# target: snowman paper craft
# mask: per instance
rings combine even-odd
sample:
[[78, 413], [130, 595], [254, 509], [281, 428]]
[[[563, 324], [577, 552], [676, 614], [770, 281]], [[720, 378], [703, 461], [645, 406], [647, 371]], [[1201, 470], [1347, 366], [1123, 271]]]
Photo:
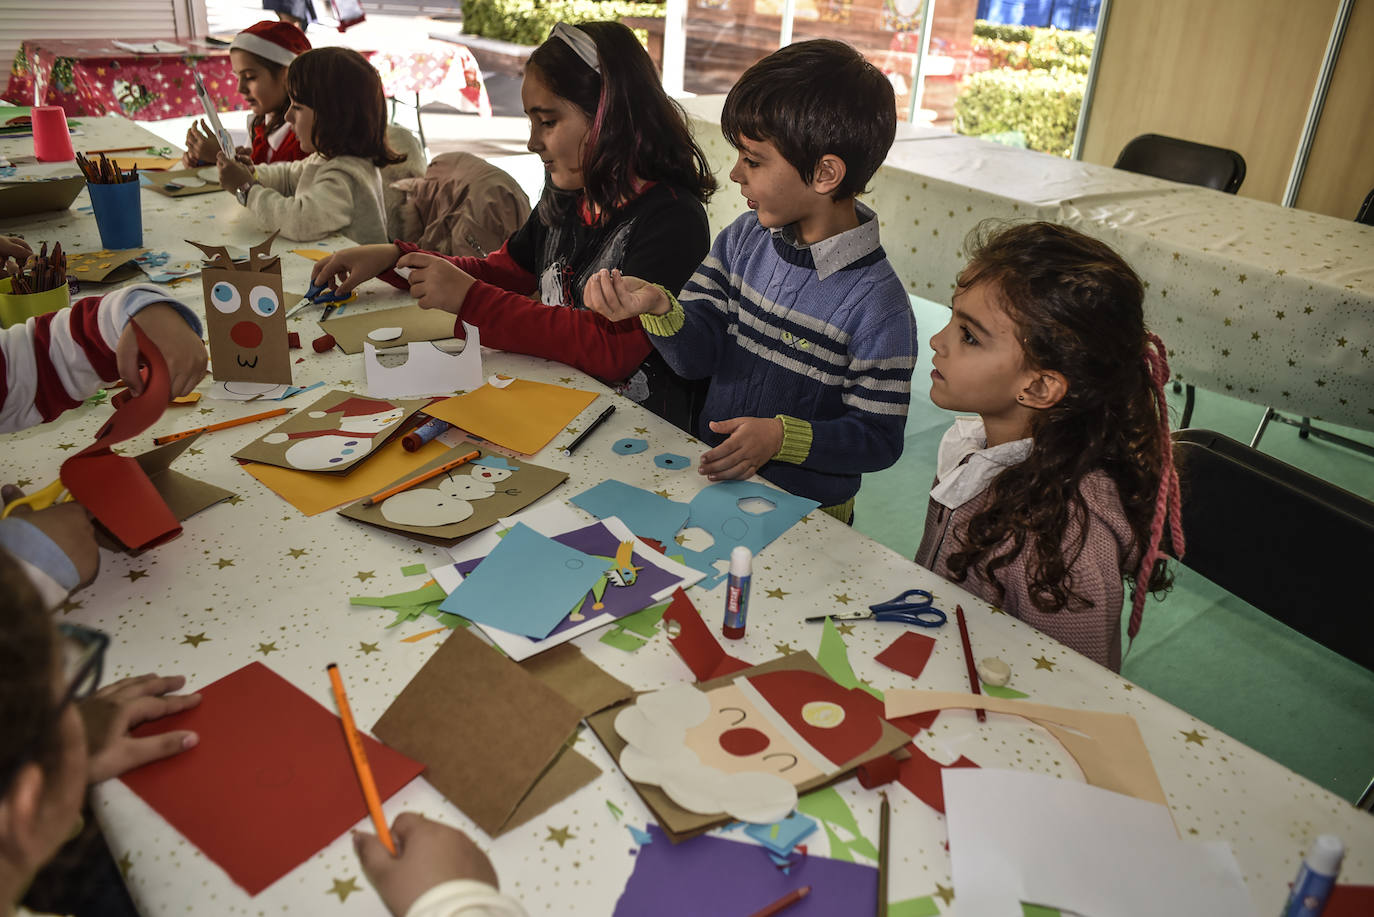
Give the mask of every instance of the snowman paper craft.
[[409, 415], [426, 403], [422, 399], [396, 402], [365, 398], [341, 391], [336, 391], [322, 398], [305, 411], [236, 453], [235, 458], [307, 471], [345, 471], [382, 445]]
[[213, 377], [221, 382], [238, 381], [273, 384], [290, 384], [292, 379], [282, 287], [280, 258], [267, 256], [276, 233], [251, 250], [247, 262], [235, 262], [224, 246], [211, 246], [190, 242], [208, 256], [201, 273], [203, 284], [207, 331]]
[[496, 493], [496, 483], [506, 480], [516, 471], [503, 456], [485, 456], [475, 460], [461, 470], [443, 476], [436, 488], [408, 490], [387, 499], [380, 504], [380, 511], [384, 519], [393, 524], [424, 527], [436, 527], [460, 522], [472, 516], [474, 509], [471, 501], [489, 498]]

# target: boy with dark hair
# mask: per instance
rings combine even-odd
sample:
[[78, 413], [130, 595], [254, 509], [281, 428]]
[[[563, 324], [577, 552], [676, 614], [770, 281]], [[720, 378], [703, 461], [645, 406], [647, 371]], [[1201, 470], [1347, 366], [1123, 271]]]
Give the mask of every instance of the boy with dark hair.
[[754, 213], [742, 215], [717, 237], [709, 255], [676, 299], [664, 288], [602, 270], [587, 283], [584, 302], [614, 321], [638, 315], [652, 342], [675, 371], [687, 378], [710, 378], [699, 435], [711, 448], [702, 455], [699, 471], [713, 481], [746, 478], [756, 473], [787, 490], [818, 501], [827, 513], [849, 522], [862, 473], [889, 468], [901, 454], [916, 347], [916, 329], [909, 301], [879, 242], [877, 215], [855, 199], [882, 162], [895, 136], [895, 96], [885, 77], [853, 49], [837, 40], [812, 40], [783, 48], [748, 69], [727, 97], [721, 128], [739, 154], [731, 174]]

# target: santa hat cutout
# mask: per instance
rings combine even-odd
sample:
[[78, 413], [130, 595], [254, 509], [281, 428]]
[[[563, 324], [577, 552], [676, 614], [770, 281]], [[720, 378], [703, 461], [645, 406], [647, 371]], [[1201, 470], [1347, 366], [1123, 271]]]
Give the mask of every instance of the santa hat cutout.
[[310, 42], [299, 28], [286, 22], [278, 21], [261, 21], [241, 31], [232, 42], [230, 48], [248, 52], [276, 64], [287, 67], [300, 54], [312, 49]]
[[[780, 718], [783, 733], [794, 741], [800, 740], [799, 750], [825, 773], [832, 773], [845, 763], [865, 754], [883, 735], [882, 709], [873, 697], [858, 689], [846, 689], [826, 676], [800, 670], [781, 670], [737, 679], [736, 683], [764, 714]], [[817, 752], [824, 761], [816, 761], [809, 752]]]

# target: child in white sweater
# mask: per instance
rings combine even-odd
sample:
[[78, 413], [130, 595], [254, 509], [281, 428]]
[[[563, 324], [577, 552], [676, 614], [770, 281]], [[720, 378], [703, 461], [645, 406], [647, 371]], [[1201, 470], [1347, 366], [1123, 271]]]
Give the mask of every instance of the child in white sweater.
[[259, 166], [254, 170], [221, 154], [218, 160], [221, 187], [234, 192], [265, 230], [280, 230], [283, 236], [298, 241], [315, 240], [336, 231], [361, 244], [388, 242], [381, 168], [406, 159], [387, 143], [385, 97], [378, 72], [357, 52], [343, 47], [326, 47], [304, 52], [291, 63], [287, 76], [291, 104], [286, 116], [308, 157], [303, 160]]

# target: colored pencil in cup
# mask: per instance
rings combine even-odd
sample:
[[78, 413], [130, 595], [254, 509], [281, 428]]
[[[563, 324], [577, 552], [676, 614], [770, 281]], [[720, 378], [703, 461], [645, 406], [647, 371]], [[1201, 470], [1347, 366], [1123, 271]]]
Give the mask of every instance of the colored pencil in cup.
[[750, 917], [771, 917], [807, 897], [811, 892], [811, 886], [804, 886], [797, 889], [750, 915]]
[[273, 410], [203, 426], [181, 432], [153, 438], [154, 445], [160, 446], [192, 436], [200, 433], [216, 431], [233, 427], [264, 419], [280, 416], [289, 412], [290, 408], [278, 408]]
[[[971, 687], [971, 692], [975, 694], [982, 694], [980, 682], [977, 673], [965, 617], [961, 606], [956, 605], [956, 617], [961, 639]], [[986, 722], [986, 713], [984, 709], [978, 707], [976, 714], [979, 722]]]
[[380, 799], [361, 739], [353, 719], [337, 664], [331, 662], [327, 668], [349, 749], [367, 807], [381, 842], [394, 857], [398, 853], [386, 822]]
[[363, 506], [373, 506], [389, 498], [410, 488], [454, 469], [480, 456], [479, 450], [473, 450], [465, 455], [385, 489], [363, 500]]

